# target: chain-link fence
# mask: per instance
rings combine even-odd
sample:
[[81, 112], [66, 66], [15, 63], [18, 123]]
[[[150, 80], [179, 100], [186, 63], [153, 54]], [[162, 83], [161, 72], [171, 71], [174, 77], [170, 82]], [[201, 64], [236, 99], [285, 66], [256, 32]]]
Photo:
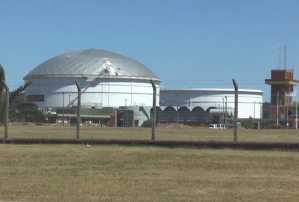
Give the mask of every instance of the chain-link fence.
[[[224, 141], [228, 142], [233, 141], [233, 130], [229, 127], [232, 123], [232, 120], [228, 115], [223, 122], [223, 113], [213, 113], [210, 115], [203, 111], [189, 112], [183, 111], [170, 111], [166, 113], [158, 111], [157, 116], [156, 141]], [[80, 139], [99, 140], [151, 140], [151, 121], [145, 121], [142, 126], [138, 126], [138, 122], [134, 119], [134, 115], [133, 111], [127, 110], [116, 110], [112, 109], [105, 109], [105, 113], [102, 111], [97, 111], [97, 115], [90, 113], [90, 110], [86, 110], [81, 117], [80, 132]], [[58, 110], [54, 113], [48, 115], [43, 121], [37, 122], [9, 122], [8, 139], [76, 139], [76, 117], [75, 113], [76, 109], [72, 108], [65, 108], [63, 112]], [[238, 142], [299, 142], [299, 133], [297, 130], [288, 128], [282, 129], [265, 129], [265, 124], [276, 125], [275, 119], [261, 120], [247, 119], [249, 120], [240, 120], [241, 124], [239, 130]], [[2, 125], [0, 132], [1, 137], [4, 138], [4, 129]], [[225, 127], [219, 123], [226, 123]], [[210, 121], [219, 121], [217, 124]], [[166, 119], [171, 121], [165, 121]]]

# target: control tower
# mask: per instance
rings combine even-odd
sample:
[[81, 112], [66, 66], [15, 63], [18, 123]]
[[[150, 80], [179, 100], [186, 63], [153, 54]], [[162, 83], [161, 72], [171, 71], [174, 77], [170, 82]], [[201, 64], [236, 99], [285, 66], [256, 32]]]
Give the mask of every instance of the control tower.
[[283, 68], [273, 69], [271, 71], [271, 79], [265, 79], [265, 83], [271, 86], [271, 110], [272, 118], [276, 118], [276, 125], [279, 126], [282, 120], [288, 128], [294, 121], [297, 129], [298, 123], [297, 114], [295, 119], [294, 113], [295, 109], [293, 101], [293, 96], [294, 86], [299, 84], [299, 81], [294, 79], [294, 70], [287, 68], [287, 47], [284, 45], [283, 58], [279, 57], [279, 65], [281, 68], [281, 59], [283, 59]]
[[267, 79], [266, 78], [265, 83], [271, 86], [271, 105], [287, 106], [292, 104], [292, 97], [294, 88], [294, 84], [295, 85], [299, 84], [299, 80], [294, 80], [293, 76], [294, 74], [293, 70], [287, 69], [275, 69], [271, 71], [271, 79]]

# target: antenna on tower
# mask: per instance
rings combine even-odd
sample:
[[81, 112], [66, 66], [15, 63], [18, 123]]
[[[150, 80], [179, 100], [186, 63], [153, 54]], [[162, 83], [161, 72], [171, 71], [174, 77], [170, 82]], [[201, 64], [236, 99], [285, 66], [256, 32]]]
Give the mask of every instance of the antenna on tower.
[[280, 46], [278, 49], [278, 68], [279, 70], [282, 66], [282, 49]]
[[286, 71], [287, 67], [287, 47], [288, 46], [284, 45], [283, 50], [283, 54], [284, 68]]

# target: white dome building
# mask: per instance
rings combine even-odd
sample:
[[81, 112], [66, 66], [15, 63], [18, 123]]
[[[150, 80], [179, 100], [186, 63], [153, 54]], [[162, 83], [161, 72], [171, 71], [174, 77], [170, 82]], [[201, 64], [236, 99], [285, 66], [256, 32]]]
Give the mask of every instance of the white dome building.
[[33, 102], [38, 105], [41, 109], [69, 107], [77, 105], [77, 89], [75, 83], [75, 79], [80, 83], [82, 90], [82, 107], [93, 108], [112, 107], [117, 108], [121, 106], [138, 106], [151, 107], [153, 92], [151, 81], [155, 83], [157, 87], [157, 103], [159, 103], [159, 91], [160, 79], [150, 70], [142, 64], [137, 61], [122, 55], [104, 50], [92, 49], [77, 51], [65, 53], [52, 58], [45, 62], [39, 65], [24, 77], [25, 82], [29, 82], [30, 84], [25, 93], [29, 101]]

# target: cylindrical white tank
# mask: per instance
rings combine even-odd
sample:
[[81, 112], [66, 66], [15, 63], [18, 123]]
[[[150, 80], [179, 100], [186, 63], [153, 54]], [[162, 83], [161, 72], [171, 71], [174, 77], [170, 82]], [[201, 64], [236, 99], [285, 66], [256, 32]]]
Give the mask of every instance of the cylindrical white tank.
[[[199, 107], [202, 110], [214, 112], [225, 112], [233, 115], [234, 111], [234, 89], [218, 89], [208, 88], [206, 89], [162, 89], [160, 93], [160, 105], [162, 109], [171, 106], [177, 109], [181, 107], [186, 107], [192, 110]], [[238, 117], [242, 119], [252, 118], [255, 119], [260, 119], [262, 116], [262, 108], [263, 102], [262, 91], [258, 90], [244, 89], [239, 89], [239, 97], [238, 101], [239, 107]]]

